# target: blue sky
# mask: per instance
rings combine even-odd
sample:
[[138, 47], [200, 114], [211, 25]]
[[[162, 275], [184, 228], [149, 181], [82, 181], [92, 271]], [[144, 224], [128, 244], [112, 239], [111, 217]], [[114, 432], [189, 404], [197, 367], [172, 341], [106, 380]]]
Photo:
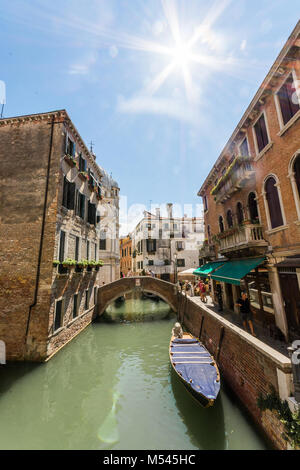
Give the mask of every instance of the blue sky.
[[65, 108], [87, 144], [93, 140], [98, 162], [119, 182], [122, 196], [127, 196], [127, 205], [140, 204], [147, 206], [171, 202], [179, 204], [200, 204], [196, 193], [299, 18], [299, 0], [222, 0], [218, 1], [196, 0], [50, 0], [0, 0], [0, 79], [6, 83], [6, 102], [4, 116], [21, 115]]

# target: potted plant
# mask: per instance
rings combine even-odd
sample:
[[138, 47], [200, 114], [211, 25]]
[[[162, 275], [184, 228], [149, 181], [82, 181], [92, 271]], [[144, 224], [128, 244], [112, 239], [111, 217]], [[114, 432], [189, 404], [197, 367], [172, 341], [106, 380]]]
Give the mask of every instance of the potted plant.
[[88, 174], [86, 171], [79, 171], [78, 175], [83, 181], [87, 181], [89, 179]]
[[77, 166], [76, 160], [75, 159], [72, 155], [66, 154], [64, 157], [65, 161], [72, 167]]
[[56, 267], [60, 264], [60, 261], [58, 260], [53, 260], [53, 266]]
[[65, 259], [62, 263], [63, 267], [70, 269], [74, 268], [76, 266], [77, 262], [76, 260], [69, 258]]

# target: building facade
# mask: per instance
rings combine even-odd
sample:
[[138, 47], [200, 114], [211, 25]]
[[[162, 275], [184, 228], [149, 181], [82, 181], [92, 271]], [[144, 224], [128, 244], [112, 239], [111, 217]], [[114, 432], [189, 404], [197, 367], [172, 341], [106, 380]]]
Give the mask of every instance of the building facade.
[[176, 282], [176, 273], [191, 268], [197, 268], [199, 263], [199, 249], [203, 242], [204, 237], [203, 218], [179, 217], [173, 217], [173, 211], [172, 204], [167, 205], [168, 217], [161, 217], [159, 208], [155, 214], [145, 211], [143, 219], [139, 222], [132, 233], [133, 245], [133, 272], [140, 275], [144, 272], [150, 272], [154, 273], [156, 277], [167, 281]]
[[[88, 150], [65, 110], [55, 112], [0, 119], [0, 152], [2, 171], [1, 199], [2, 203], [0, 228], [3, 245], [1, 252], [1, 286], [0, 339], [5, 342], [7, 360], [22, 360], [43, 361], [49, 358], [91, 322], [97, 297], [97, 288], [112, 277], [117, 278], [119, 269], [118, 236], [118, 207], [119, 189], [117, 184], [109, 178], [96, 163], [94, 154]], [[109, 242], [105, 247], [101, 233], [110, 230], [108, 239], [114, 239], [114, 249]], [[107, 273], [103, 264], [110, 264]], [[108, 211], [107, 206], [115, 208]], [[109, 217], [104, 215], [105, 211], [109, 213]]]
[[[205, 241], [201, 253], [203, 261], [219, 259], [236, 260], [262, 259], [258, 266], [249, 272], [242, 282], [242, 286], [248, 288], [256, 320], [280, 333], [289, 341], [300, 336], [300, 295], [299, 288], [300, 276], [300, 112], [300, 22], [295, 28], [263, 82], [203, 184], [198, 194], [203, 200], [205, 228]], [[227, 281], [221, 283], [225, 305], [236, 312], [235, 302], [240, 292], [240, 286]], [[211, 277], [217, 279], [217, 274]]]
[[128, 236], [120, 238], [120, 276], [126, 276], [131, 273], [132, 273], [132, 240], [130, 235], [128, 235]]

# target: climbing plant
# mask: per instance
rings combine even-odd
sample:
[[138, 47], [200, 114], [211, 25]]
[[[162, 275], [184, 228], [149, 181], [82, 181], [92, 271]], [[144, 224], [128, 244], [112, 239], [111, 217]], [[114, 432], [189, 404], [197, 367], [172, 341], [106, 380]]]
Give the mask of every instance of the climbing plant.
[[271, 387], [270, 393], [266, 395], [260, 394], [257, 400], [257, 405], [261, 411], [269, 410], [273, 410], [277, 411], [280, 421], [284, 424], [285, 432], [282, 436], [285, 440], [289, 441], [293, 447], [300, 447], [300, 408], [296, 413], [292, 413], [286, 400], [281, 400], [276, 391], [274, 387]]

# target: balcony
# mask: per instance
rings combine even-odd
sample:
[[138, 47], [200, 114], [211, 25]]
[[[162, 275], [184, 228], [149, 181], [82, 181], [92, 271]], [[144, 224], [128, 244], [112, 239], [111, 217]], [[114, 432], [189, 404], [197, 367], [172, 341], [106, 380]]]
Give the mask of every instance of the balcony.
[[215, 196], [216, 203], [223, 203], [230, 198], [232, 194], [240, 190], [244, 186], [246, 182], [254, 178], [255, 172], [253, 168], [251, 162], [253, 158], [249, 156], [243, 157], [239, 156], [235, 158], [235, 159], [229, 167], [225, 174], [219, 180], [214, 188], [212, 189], [211, 194]]
[[200, 248], [199, 253], [200, 258], [215, 258], [215, 252], [214, 245], [210, 244], [203, 244], [202, 248]]
[[223, 255], [231, 253], [239, 254], [242, 250], [244, 255], [249, 256], [259, 254], [265, 254], [268, 244], [268, 243], [263, 237], [263, 226], [258, 224], [249, 224], [247, 223], [240, 226], [234, 227], [216, 236], [219, 244], [219, 253]]

